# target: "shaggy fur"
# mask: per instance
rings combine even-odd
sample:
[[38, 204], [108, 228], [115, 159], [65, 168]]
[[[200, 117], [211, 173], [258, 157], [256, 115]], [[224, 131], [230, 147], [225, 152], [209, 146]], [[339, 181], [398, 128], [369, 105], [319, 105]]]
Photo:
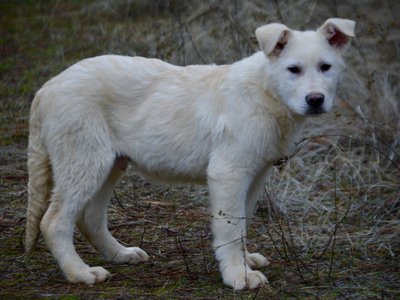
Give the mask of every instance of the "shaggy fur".
[[106, 259], [119, 263], [135, 263], [148, 260], [148, 255], [138, 247], [123, 247], [108, 231], [106, 211], [114, 186], [123, 174], [129, 163], [146, 177], [165, 182], [191, 182], [208, 184], [211, 201], [213, 244], [224, 283], [236, 289], [255, 288], [266, 283], [267, 279], [261, 272], [253, 269], [265, 266], [269, 262], [260, 254], [246, 252], [246, 229], [254, 210], [259, 192], [263, 185], [269, 168], [279, 159], [286, 156], [306, 116], [327, 112], [331, 109], [339, 74], [343, 66], [342, 54], [354, 33], [354, 21], [340, 19], [329, 19], [316, 31], [301, 32], [292, 30], [281, 24], [270, 24], [257, 29], [256, 35], [262, 50], [250, 57], [230, 65], [220, 66], [195, 66], [179, 67], [154, 59], [108, 55], [87, 59], [77, 63], [49, 81], [38, 91], [33, 101], [31, 110], [28, 165], [29, 172], [26, 250], [31, 250], [41, 231], [49, 248], [69, 281], [90, 284], [103, 281], [111, 275], [104, 268], [87, 266], [78, 255], [73, 244], [73, 233], [76, 224], [90, 242]]

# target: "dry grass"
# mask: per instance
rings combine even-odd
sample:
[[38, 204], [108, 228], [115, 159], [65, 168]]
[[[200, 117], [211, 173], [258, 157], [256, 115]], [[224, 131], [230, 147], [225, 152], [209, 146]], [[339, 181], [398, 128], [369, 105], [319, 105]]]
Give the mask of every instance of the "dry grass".
[[[379, 299], [396, 299], [400, 297], [400, 91], [399, 76], [400, 4], [396, 1], [314, 1], [310, 0], [272, 1], [247, 0], [243, 1], [164, 1], [94, 0], [90, 1], [4, 1], [0, 3], [0, 179], [0, 298], [125, 299]], [[259, 290], [236, 293], [222, 285], [210, 245], [211, 236], [208, 228], [207, 193], [203, 188], [183, 186], [167, 187], [143, 181], [131, 171], [116, 189], [110, 210], [110, 227], [115, 236], [128, 245], [141, 245], [152, 257], [151, 262], [135, 266], [117, 266], [106, 263], [91, 249], [80, 235], [75, 236], [78, 250], [89, 264], [102, 264], [115, 275], [109, 282], [91, 287], [67, 284], [42, 241], [35, 255], [28, 258], [23, 255], [23, 241], [26, 199], [26, 152], [29, 106], [34, 93], [45, 81], [72, 63], [85, 57], [108, 53], [157, 57], [178, 64], [205, 63], [230, 63], [254, 52], [257, 48], [253, 32], [258, 25], [273, 21], [280, 21], [297, 28], [315, 28], [331, 15], [356, 19], [358, 36], [348, 56], [349, 66], [339, 92], [335, 111], [326, 117], [311, 120], [303, 139], [297, 146], [292, 157], [274, 169], [249, 234], [249, 248], [266, 254], [273, 263], [264, 270], [271, 284]]]

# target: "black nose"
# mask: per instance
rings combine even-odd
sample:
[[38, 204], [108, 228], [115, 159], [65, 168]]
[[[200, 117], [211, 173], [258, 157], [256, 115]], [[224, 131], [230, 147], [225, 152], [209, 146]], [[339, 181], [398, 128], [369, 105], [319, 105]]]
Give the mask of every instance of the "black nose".
[[324, 102], [324, 95], [320, 93], [310, 93], [310, 94], [306, 96], [306, 101], [309, 106], [313, 108], [319, 108]]

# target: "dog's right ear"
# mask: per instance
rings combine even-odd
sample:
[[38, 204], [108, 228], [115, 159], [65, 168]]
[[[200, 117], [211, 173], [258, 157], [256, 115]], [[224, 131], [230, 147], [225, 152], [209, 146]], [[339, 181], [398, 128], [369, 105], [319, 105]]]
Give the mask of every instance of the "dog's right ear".
[[255, 33], [259, 44], [264, 53], [268, 57], [279, 56], [282, 51], [286, 45], [289, 37], [291, 33], [289, 28], [283, 24], [275, 23], [270, 24], [266, 25], [257, 28]]

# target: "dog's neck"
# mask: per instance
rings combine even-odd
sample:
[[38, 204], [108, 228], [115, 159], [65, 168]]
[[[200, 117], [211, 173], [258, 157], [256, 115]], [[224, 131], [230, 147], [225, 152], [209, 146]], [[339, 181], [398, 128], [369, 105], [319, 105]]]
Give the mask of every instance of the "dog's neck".
[[251, 56], [231, 65], [227, 75], [232, 79], [230, 87], [235, 89], [235, 94], [239, 96], [240, 101], [246, 101], [249, 105], [253, 106], [257, 114], [261, 114], [266, 119], [275, 119], [274, 124], [277, 124], [275, 131], [279, 135], [277, 149], [280, 154], [278, 159], [290, 154], [292, 145], [288, 145], [289, 141], [296, 141], [294, 137], [300, 135], [302, 131], [304, 122], [306, 118], [291, 111], [287, 105], [282, 101], [272, 87], [274, 87], [267, 75], [270, 62], [265, 58], [264, 53], [260, 51]]

